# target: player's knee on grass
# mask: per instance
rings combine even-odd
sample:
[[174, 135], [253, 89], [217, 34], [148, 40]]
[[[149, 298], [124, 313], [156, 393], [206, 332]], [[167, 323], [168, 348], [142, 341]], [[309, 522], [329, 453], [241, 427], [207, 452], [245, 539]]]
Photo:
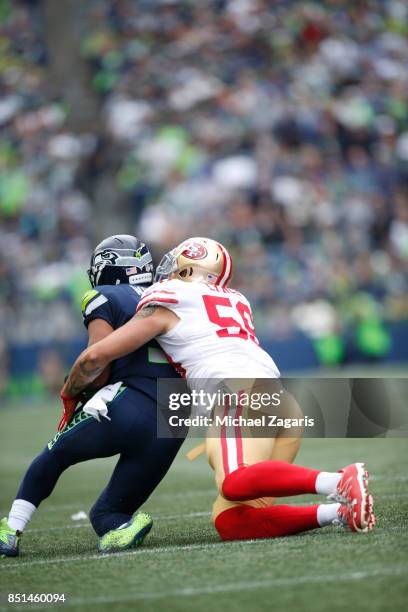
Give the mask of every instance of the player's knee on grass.
[[259, 535], [257, 530], [255, 530], [257, 535], [253, 535], [251, 530], [248, 535], [246, 528], [245, 528], [247, 521], [251, 519], [253, 509], [244, 505], [238, 505], [224, 511], [217, 516], [214, 522], [214, 525], [220, 537], [224, 541], [229, 541], [243, 539], [249, 539], [253, 537], [265, 537], [260, 529]]
[[270, 506], [263, 508], [255, 508], [245, 504], [241, 504], [226, 510], [217, 516], [214, 523], [217, 531], [223, 541], [283, 537], [320, 527], [317, 517], [318, 505], [304, 506], [290, 506], [286, 505]]

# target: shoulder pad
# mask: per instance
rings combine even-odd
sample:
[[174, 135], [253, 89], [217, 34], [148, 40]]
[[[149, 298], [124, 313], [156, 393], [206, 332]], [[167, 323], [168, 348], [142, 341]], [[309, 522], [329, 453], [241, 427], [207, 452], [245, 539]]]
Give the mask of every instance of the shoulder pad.
[[177, 304], [179, 303], [178, 295], [176, 291], [177, 287], [171, 279], [157, 282], [143, 292], [141, 299], [137, 308], [137, 312], [147, 305], [167, 306]]
[[82, 298], [81, 307], [82, 312], [83, 316], [87, 316], [96, 308], [107, 302], [108, 302], [108, 298], [103, 295], [98, 290], [93, 289], [86, 292]]
[[90, 290], [89, 290], [83, 295], [81, 303], [81, 308], [83, 315], [88, 304], [92, 299], [98, 295], [98, 291], [94, 289]]

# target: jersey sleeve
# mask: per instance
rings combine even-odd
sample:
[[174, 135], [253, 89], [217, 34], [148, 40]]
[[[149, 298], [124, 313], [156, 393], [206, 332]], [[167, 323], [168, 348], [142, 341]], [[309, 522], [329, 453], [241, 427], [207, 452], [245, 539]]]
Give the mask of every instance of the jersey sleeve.
[[103, 319], [114, 328], [116, 328], [116, 305], [111, 295], [99, 288], [86, 292], [82, 299], [82, 306], [81, 304], [84, 326], [88, 328], [90, 321], [97, 319]]
[[137, 308], [136, 312], [140, 312], [144, 307], [151, 306], [160, 306], [165, 307], [176, 312], [180, 306], [182, 298], [182, 293], [178, 284], [181, 281], [173, 280], [165, 280], [154, 284], [143, 292], [142, 296]]

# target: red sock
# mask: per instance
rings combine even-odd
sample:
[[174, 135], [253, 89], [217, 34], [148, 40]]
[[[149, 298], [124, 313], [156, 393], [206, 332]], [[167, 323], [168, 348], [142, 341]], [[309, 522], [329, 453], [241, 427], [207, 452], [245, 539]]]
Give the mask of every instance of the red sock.
[[222, 486], [222, 491], [225, 498], [235, 501], [249, 500], [267, 496], [276, 497], [290, 496], [316, 492], [315, 483], [319, 471], [281, 461], [264, 461], [252, 465], [239, 468], [226, 476]]
[[238, 540], [267, 538], [287, 536], [319, 527], [317, 519], [317, 511], [318, 505], [308, 506], [291, 506], [283, 505], [258, 508], [242, 505], [225, 510], [216, 517], [215, 526], [222, 540]]

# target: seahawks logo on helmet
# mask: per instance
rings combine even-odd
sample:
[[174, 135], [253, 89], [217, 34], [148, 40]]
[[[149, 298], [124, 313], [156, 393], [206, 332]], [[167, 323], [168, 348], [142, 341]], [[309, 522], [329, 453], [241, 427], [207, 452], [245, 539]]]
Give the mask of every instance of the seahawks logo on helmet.
[[119, 257], [118, 253], [117, 253], [113, 251], [102, 251], [101, 253], [97, 253], [95, 256], [94, 261], [94, 265], [97, 266], [108, 263], [114, 266], [116, 262]]
[[92, 287], [100, 285], [114, 285], [123, 283], [135, 285], [147, 285], [151, 283], [153, 278], [153, 264], [151, 255], [149, 250], [144, 243], [135, 237], [127, 235], [118, 235], [109, 237], [100, 243], [96, 248], [92, 256], [88, 274]]

